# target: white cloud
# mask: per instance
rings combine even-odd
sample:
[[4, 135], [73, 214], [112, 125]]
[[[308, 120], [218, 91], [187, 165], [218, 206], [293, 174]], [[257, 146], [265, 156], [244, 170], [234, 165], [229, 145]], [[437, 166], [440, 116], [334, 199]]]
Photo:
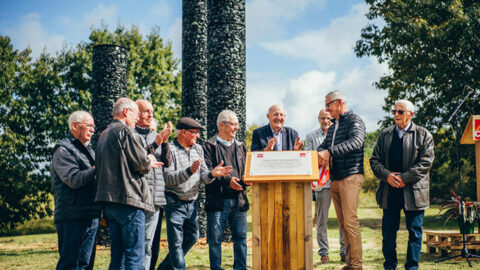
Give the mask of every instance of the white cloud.
[[171, 11], [169, 6], [165, 0], [162, 0], [160, 1], [154, 5], [153, 6], [151, 10], [152, 14], [165, 20], [169, 18]]
[[115, 4], [107, 6], [102, 5], [104, 4], [99, 4], [89, 12], [83, 13], [83, 19], [81, 23], [82, 25], [87, 27], [87, 29], [93, 26], [100, 26], [102, 23], [111, 26], [115, 26], [117, 17], [117, 8]]
[[29, 47], [31, 48], [33, 57], [38, 57], [45, 48], [48, 53], [53, 53], [56, 51], [61, 49], [65, 41], [65, 36], [52, 34], [45, 30], [41, 23], [41, 18], [39, 14], [34, 13], [30, 13], [22, 17], [22, 21], [19, 26], [15, 29], [10, 29], [6, 30], [6, 34], [12, 38], [12, 42], [15, 43], [17, 48], [22, 49]]
[[247, 1], [246, 12], [247, 44], [251, 45], [256, 43], [259, 40], [281, 34], [281, 26], [297, 18], [301, 14], [306, 11], [307, 8], [313, 5], [323, 7], [325, 4], [326, 0], [253, 0], [248, 2]]
[[290, 39], [277, 41], [266, 42], [262, 43], [262, 46], [275, 54], [302, 59], [312, 60], [316, 62], [320, 67], [324, 68], [336, 64], [345, 64], [341, 62], [348, 58], [355, 58], [353, 50], [356, 40], [360, 38], [360, 31], [362, 27], [367, 24], [367, 20], [364, 15], [368, 7], [364, 4], [359, 4], [352, 7], [350, 13], [346, 16], [332, 20], [329, 26], [325, 28], [317, 30], [305, 32]]
[[175, 57], [181, 59], [182, 55], [182, 18], [180, 17], [176, 19], [175, 19], [174, 23], [173, 23], [168, 31], [167, 38], [168, 39], [172, 42], [172, 47]]

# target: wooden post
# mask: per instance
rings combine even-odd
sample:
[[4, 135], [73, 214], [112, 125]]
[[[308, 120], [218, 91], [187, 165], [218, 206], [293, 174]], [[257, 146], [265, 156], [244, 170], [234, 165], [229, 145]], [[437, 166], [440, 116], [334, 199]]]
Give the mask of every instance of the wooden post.
[[476, 141], [475, 144], [475, 151], [476, 175], [477, 197], [477, 201], [480, 201], [480, 141]]

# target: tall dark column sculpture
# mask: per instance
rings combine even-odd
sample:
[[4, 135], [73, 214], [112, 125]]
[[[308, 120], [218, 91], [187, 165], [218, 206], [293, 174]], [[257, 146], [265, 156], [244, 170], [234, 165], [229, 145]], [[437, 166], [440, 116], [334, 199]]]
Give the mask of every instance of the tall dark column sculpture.
[[[182, 116], [187, 116], [196, 120], [204, 126], [207, 126], [207, 5], [206, 0], [183, 0], [182, 12]], [[206, 131], [202, 131], [199, 142], [204, 142], [206, 139]]]
[[[206, 127], [207, 125], [207, 4], [206, 0], [183, 0], [182, 13], [182, 116], [187, 116], [193, 118]], [[206, 197], [203, 183], [200, 187], [198, 198], [196, 202], [199, 210], [198, 216], [200, 236], [205, 238], [207, 222], [204, 209], [205, 199]], [[198, 144], [206, 141], [206, 131], [202, 131]]]
[[[94, 148], [100, 134], [106, 128], [113, 118], [111, 113], [115, 102], [118, 98], [127, 96], [127, 84], [128, 58], [127, 49], [122, 46], [105, 44], [93, 46], [92, 69], [92, 79], [93, 83], [92, 90], [92, 113], [96, 126], [96, 130], [92, 141]], [[97, 243], [106, 246], [110, 246], [110, 236], [108, 228], [101, 228], [97, 234]]]
[[225, 109], [229, 109], [237, 113], [239, 119], [240, 127], [237, 133], [237, 139], [241, 141], [245, 141], [246, 122], [246, 76], [245, 53], [245, 0], [224, 0], [220, 1], [212, 0], [208, 0], [208, 89], [207, 93], [208, 99], [208, 138], [217, 132], [216, 119], [219, 113]]
[[95, 146], [99, 135], [107, 126], [112, 120], [112, 111], [115, 101], [121, 97], [127, 97], [127, 77], [128, 59], [127, 48], [118, 45], [106, 44], [93, 46], [92, 67], [92, 79], [93, 83], [92, 92], [92, 113], [96, 127], [96, 131], [92, 141]]

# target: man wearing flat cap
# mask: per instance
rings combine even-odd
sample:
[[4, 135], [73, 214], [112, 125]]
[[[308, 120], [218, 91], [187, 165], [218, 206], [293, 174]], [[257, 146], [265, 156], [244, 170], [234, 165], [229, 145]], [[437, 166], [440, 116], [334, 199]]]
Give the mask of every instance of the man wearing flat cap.
[[164, 177], [166, 185], [165, 190], [165, 196], [167, 203], [164, 209], [166, 218], [167, 234], [169, 253], [159, 266], [159, 269], [185, 269], [185, 261], [184, 257], [190, 249], [197, 242], [199, 235], [198, 227], [197, 208], [194, 202], [197, 198], [200, 184], [202, 180], [206, 184], [212, 183], [216, 177], [229, 176], [232, 170], [231, 166], [223, 167], [223, 160], [210, 172], [204, 160], [204, 153], [202, 147], [196, 144], [200, 130], [204, 130], [203, 126], [193, 119], [188, 117], [182, 117], [177, 121], [176, 128], [178, 136], [169, 146], [172, 156], [172, 163], [170, 167], [164, 169]]

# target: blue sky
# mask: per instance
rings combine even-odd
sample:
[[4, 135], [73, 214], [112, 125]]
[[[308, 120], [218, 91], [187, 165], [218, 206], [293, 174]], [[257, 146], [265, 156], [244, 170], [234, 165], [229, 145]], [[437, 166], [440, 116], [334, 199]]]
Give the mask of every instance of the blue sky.
[[[387, 65], [378, 63], [374, 58], [356, 58], [352, 48], [360, 36], [360, 29], [368, 23], [365, 17], [367, 6], [362, 0], [247, 0], [246, 16], [247, 20], [247, 124], [255, 123], [259, 125], [267, 124], [266, 111], [271, 104], [279, 103], [285, 107], [288, 116], [285, 125], [296, 128], [303, 139], [308, 132], [319, 126], [316, 117], [319, 111], [324, 105], [324, 96], [328, 92], [337, 88], [346, 94], [349, 107], [363, 118], [369, 131], [377, 130], [377, 123], [386, 113], [381, 110], [385, 93], [375, 89], [371, 84], [388, 71]], [[23, 49], [30, 45], [34, 56], [38, 56], [43, 49], [53, 53], [65, 45], [72, 46], [79, 42], [88, 40], [91, 27], [106, 24], [112, 29], [119, 23], [129, 27], [133, 24], [139, 27], [141, 32], [146, 34], [155, 26], [159, 26], [161, 36], [172, 42], [176, 56], [181, 58], [181, 0], [131, 1], [86, 0], [82, 1], [38, 1], [28, 0], [22, 1], [0, 0], [0, 34], [10, 36], [15, 49]]]

